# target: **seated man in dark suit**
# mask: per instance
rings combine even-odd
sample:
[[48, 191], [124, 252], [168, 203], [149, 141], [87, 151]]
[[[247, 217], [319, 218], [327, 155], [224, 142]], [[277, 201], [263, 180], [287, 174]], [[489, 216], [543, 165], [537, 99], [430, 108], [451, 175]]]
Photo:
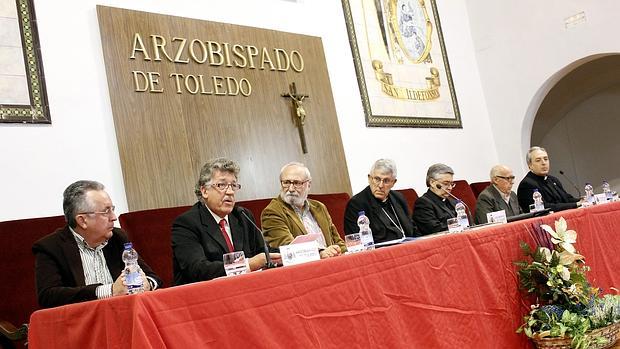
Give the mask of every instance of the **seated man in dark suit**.
[[448, 195], [455, 186], [453, 179], [454, 172], [451, 167], [444, 164], [435, 164], [429, 167], [426, 177], [427, 192], [416, 200], [414, 207], [413, 220], [417, 226], [421, 234], [426, 235], [448, 230], [447, 219], [456, 217], [455, 204], [457, 203]]
[[[262, 268], [266, 262], [266, 257], [264, 253], [264, 241], [260, 231], [253, 226], [254, 219], [250, 211], [241, 207], [235, 207], [235, 193], [241, 188], [238, 179], [240, 169], [237, 163], [224, 158], [217, 158], [207, 162], [201, 170], [195, 191], [199, 201], [190, 209], [175, 219], [172, 226], [172, 239], [174, 283], [178, 285], [207, 280], [226, 275], [223, 262], [223, 254], [238, 251], [243, 251], [246, 258], [249, 258], [249, 266], [252, 271]], [[281, 262], [279, 253], [272, 253], [271, 257], [273, 262], [277, 263]]]
[[[36, 242], [32, 249], [35, 255], [35, 273], [38, 301], [41, 307], [45, 308], [127, 294], [127, 288], [124, 282], [122, 254], [124, 250], [124, 243], [128, 242], [126, 234], [118, 228], [114, 228], [114, 223], [117, 219], [112, 202], [101, 183], [90, 181], [78, 181], [67, 187], [63, 195], [63, 208], [67, 225]], [[154, 290], [162, 284], [161, 280], [140, 257], [138, 262], [142, 270], [143, 284], [145, 291]]]
[[561, 183], [558, 178], [549, 175], [550, 167], [550, 162], [546, 150], [536, 146], [529, 149], [526, 156], [527, 163], [530, 170], [520, 183], [517, 191], [519, 203], [523, 212], [529, 212], [529, 206], [534, 203], [533, 198], [533, 193], [536, 188], [541, 193], [545, 208], [549, 208], [553, 211], [558, 211], [575, 208], [581, 205], [580, 199], [574, 197], [565, 191]]
[[397, 180], [397, 171], [395, 162], [390, 159], [379, 159], [373, 164], [368, 175], [369, 186], [351, 198], [347, 204], [344, 221], [345, 235], [359, 232], [357, 221], [360, 211], [364, 211], [370, 222], [370, 227], [372, 231], [374, 242], [379, 243], [418, 235], [415, 227], [409, 216], [407, 203], [405, 197], [400, 193], [391, 190]]
[[512, 189], [515, 177], [511, 169], [504, 165], [496, 165], [491, 169], [490, 174], [491, 184], [480, 193], [477, 199], [476, 206], [475, 223], [480, 224], [487, 223], [487, 213], [504, 210], [507, 217], [517, 215], [522, 212], [519, 206], [517, 195]]
[[318, 244], [321, 258], [327, 258], [337, 256], [347, 249], [334, 224], [325, 205], [318, 201], [307, 198], [311, 184], [311, 175], [307, 167], [301, 163], [291, 162], [282, 168], [280, 174], [281, 191], [279, 196], [273, 199], [263, 211], [261, 216], [262, 226], [267, 241], [271, 247], [278, 247], [291, 243], [296, 236], [312, 233], [319, 234]]

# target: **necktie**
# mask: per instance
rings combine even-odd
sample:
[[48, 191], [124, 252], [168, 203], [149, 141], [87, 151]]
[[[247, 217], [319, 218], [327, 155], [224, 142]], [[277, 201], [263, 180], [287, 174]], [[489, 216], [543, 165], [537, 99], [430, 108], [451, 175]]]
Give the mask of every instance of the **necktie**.
[[232, 243], [225, 228], [226, 223], [225, 219], [221, 219], [219, 223], [220, 229], [225, 241], [228, 248], [228, 252], [234, 252], [234, 248]]

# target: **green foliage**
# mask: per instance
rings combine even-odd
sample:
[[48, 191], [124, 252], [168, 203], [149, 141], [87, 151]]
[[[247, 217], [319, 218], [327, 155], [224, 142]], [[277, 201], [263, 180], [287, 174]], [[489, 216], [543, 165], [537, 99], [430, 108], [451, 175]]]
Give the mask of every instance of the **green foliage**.
[[584, 261], [584, 257], [578, 254], [572, 245], [576, 240], [576, 232], [567, 229], [565, 221], [561, 218], [556, 224], [556, 231], [547, 226], [540, 227], [552, 236], [553, 249], [539, 246], [533, 250], [526, 242], [520, 242], [520, 247], [527, 259], [513, 263], [518, 267], [519, 284], [522, 290], [535, 299], [537, 304], [533, 305], [529, 314], [524, 317], [524, 322], [517, 331], [531, 338], [558, 337], [572, 338], [571, 347], [579, 349], [584, 349], [593, 344], [606, 341], [601, 337], [594, 337], [589, 334], [592, 329], [601, 328], [620, 321], [620, 295], [599, 297], [599, 290], [591, 286], [586, 275], [589, 268]]

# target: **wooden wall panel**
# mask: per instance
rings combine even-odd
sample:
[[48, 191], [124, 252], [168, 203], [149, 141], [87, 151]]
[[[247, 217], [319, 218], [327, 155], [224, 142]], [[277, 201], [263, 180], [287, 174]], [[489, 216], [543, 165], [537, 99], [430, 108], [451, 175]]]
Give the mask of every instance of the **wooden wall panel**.
[[[237, 195], [238, 200], [275, 196], [279, 190], [278, 177], [280, 166], [290, 161], [301, 161], [308, 165], [313, 175], [312, 193], [351, 192], [346, 163], [321, 40], [317, 37], [106, 7], [98, 5], [97, 10], [113, 113], [129, 208], [135, 210], [184, 205], [194, 203], [193, 187], [201, 167], [210, 158], [224, 156], [238, 161], [241, 167], [240, 182], [244, 187]], [[149, 35], [159, 35], [171, 41], [174, 37], [224, 43], [299, 51], [306, 65], [302, 71], [276, 71], [200, 64], [191, 61], [187, 64], [155, 60]], [[253, 87], [250, 96], [223, 96], [177, 93], [172, 73], [203, 75], [205, 80], [214, 75], [248, 80]], [[293, 81], [300, 92], [311, 96], [303, 102], [307, 115], [305, 128], [308, 150], [307, 154], [302, 153], [290, 98], [281, 97]], [[160, 93], [136, 91], [132, 71], [159, 72], [159, 85], [164, 91]], [[145, 60], [142, 52], [137, 52], [136, 59], [131, 59], [135, 33], [140, 34], [151, 61]], [[176, 49], [168, 49], [171, 56]]]

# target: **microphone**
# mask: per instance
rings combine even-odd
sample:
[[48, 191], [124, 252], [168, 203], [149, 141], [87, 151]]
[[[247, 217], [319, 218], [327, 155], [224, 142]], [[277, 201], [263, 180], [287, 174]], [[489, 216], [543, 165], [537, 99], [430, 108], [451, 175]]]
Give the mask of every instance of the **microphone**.
[[468, 206], [465, 202], [454, 195], [450, 192], [445, 189], [444, 188], [441, 184], [437, 183], [436, 186], [436, 188], [442, 190], [448, 194], [450, 196], [456, 200], [462, 202], [466, 209], [466, 213], [469, 221], [472, 226], [474, 225], [472, 217], [470, 208]]
[[266, 258], [266, 262], [265, 266], [267, 269], [274, 268], [277, 266], [272, 262], [269, 251], [269, 248], [265, 239], [263, 231], [257, 226], [254, 222], [244, 211], [244, 210], [239, 207], [235, 207], [247, 221], [260, 233], [264, 243], [264, 253]]
[[559, 174], [563, 176], [577, 191], [578, 192], [578, 196], [581, 197], [581, 193], [579, 188], [569, 177], [565, 175], [564, 171], [560, 170], [559, 169]]

